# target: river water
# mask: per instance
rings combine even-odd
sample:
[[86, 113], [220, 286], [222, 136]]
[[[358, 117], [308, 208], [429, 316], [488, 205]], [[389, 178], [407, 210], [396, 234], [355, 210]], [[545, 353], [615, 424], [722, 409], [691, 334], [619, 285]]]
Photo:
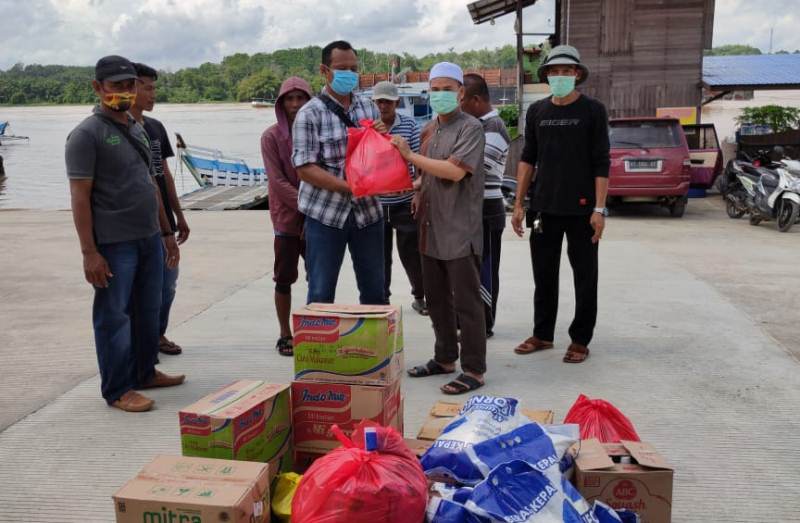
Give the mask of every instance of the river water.
[[[0, 154], [4, 159], [6, 178], [0, 181], [0, 208], [69, 209], [69, 194], [64, 162], [64, 144], [67, 135], [81, 120], [91, 113], [92, 106], [50, 106], [46, 107], [0, 107], [0, 121], [9, 121], [11, 133], [30, 137], [29, 142], [4, 143], [0, 148]], [[175, 132], [180, 132], [187, 144], [219, 149], [228, 155], [243, 159], [252, 167], [263, 167], [259, 145], [261, 132], [276, 121], [274, 110], [270, 108], [254, 109], [249, 104], [159, 104], [150, 115], [162, 121], [170, 134], [173, 150], [175, 145]], [[176, 189], [182, 194], [199, 188], [192, 176], [184, 169], [182, 176], [175, 158], [171, 158], [168, 165], [176, 176]]]
[[[12, 133], [31, 137], [29, 142], [0, 145], [0, 154], [4, 159], [6, 178], [0, 180], [0, 208], [65, 209], [69, 207], [68, 183], [66, 179], [63, 156], [65, 139], [70, 130], [91, 112], [91, 106], [54, 106], [50, 107], [0, 107], [0, 121], [10, 120]], [[248, 104], [163, 104], [157, 106], [152, 115], [162, 121], [170, 134], [174, 148], [174, 132], [180, 132], [188, 144], [219, 149], [228, 155], [243, 159], [252, 167], [262, 167], [259, 146], [260, 136], [264, 129], [275, 122], [274, 109], [254, 109]], [[756, 91], [754, 101], [716, 101], [703, 109], [702, 121], [716, 124], [720, 141], [734, 134], [736, 117], [743, 107], [772, 104], [800, 106], [800, 91]], [[192, 176], [185, 172], [182, 176], [174, 157], [169, 164], [176, 177], [176, 185], [179, 193], [190, 192], [198, 187]]]

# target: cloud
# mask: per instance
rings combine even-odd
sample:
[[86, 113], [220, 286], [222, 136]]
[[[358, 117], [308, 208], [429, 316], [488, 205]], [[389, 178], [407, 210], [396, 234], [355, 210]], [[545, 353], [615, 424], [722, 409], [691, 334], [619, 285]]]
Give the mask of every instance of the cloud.
[[[330, 0], [323, 2], [315, 0], [139, 0], [0, 0], [0, 32], [3, 36], [3, 51], [0, 55], [0, 69], [6, 69], [16, 62], [50, 64], [91, 65], [102, 55], [117, 53], [164, 68], [174, 69], [219, 61], [225, 56], [237, 52], [268, 52], [283, 48], [321, 45], [338, 38], [347, 39], [358, 48], [422, 55], [438, 51], [492, 48], [514, 43], [513, 14], [498, 18], [495, 24], [473, 25], [464, 0]], [[744, 43], [768, 50], [770, 28], [774, 28], [774, 50], [800, 50], [800, 15], [796, 8], [797, 0], [716, 0], [714, 45]], [[524, 27], [527, 32], [552, 32], [554, 0], [541, 0], [524, 11]], [[539, 41], [543, 37], [527, 37], [525, 43]]]
[[797, 29], [800, 25], [800, 13], [797, 0], [762, 0], [758, 1], [738, 0], [717, 0], [714, 28], [714, 46], [729, 44], [745, 44], [757, 47], [765, 53], [769, 51], [770, 39], [770, 29], [773, 29], [773, 51], [786, 50], [791, 52], [800, 48], [800, 33]]

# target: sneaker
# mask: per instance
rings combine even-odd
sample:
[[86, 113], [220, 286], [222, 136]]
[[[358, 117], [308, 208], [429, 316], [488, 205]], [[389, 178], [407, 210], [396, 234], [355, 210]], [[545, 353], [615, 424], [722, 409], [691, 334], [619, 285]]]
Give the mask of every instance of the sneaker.
[[185, 375], [180, 375], [170, 376], [156, 369], [154, 376], [146, 383], [137, 388], [141, 389], [145, 389], [167, 387], [176, 386], [185, 382]]
[[153, 400], [135, 391], [131, 390], [124, 394], [116, 401], [111, 404], [112, 407], [128, 412], [143, 412], [151, 410], [154, 404]]
[[424, 299], [415, 299], [411, 305], [412, 309], [418, 313], [423, 316], [428, 316], [429, 312], [426, 304]]

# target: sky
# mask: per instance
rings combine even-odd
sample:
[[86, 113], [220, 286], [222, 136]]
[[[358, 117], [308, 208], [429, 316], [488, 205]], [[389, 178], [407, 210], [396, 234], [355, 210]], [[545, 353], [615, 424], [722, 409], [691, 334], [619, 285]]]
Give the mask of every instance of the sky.
[[[323, 45], [335, 39], [347, 39], [357, 48], [421, 55], [437, 51], [491, 48], [514, 43], [513, 14], [500, 18], [494, 24], [473, 25], [464, 0], [230, 0], [0, 0], [0, 69], [7, 69], [16, 63], [33, 64], [93, 65], [100, 56], [117, 53], [168, 70], [220, 61], [224, 56], [239, 52], [268, 52], [283, 48]], [[773, 49], [800, 50], [800, 0], [716, 0], [714, 45], [749, 44], [768, 52], [770, 28], [774, 28]], [[524, 11], [524, 29], [531, 32], [552, 32], [554, 0], [542, 0]]]

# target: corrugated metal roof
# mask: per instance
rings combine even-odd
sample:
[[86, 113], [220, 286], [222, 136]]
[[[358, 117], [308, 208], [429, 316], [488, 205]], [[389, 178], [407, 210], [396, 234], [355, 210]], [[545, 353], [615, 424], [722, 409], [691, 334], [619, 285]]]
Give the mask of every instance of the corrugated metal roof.
[[[480, 24], [516, 11], [517, 5], [517, 0], [479, 0], [466, 5], [475, 24]], [[522, 0], [522, 8], [535, 4], [537, 0]]]
[[779, 55], [712, 56], [706, 56], [703, 60], [703, 82], [712, 89], [741, 88], [761, 89], [778, 88], [795, 88], [800, 89], [800, 54], [783, 54]]

